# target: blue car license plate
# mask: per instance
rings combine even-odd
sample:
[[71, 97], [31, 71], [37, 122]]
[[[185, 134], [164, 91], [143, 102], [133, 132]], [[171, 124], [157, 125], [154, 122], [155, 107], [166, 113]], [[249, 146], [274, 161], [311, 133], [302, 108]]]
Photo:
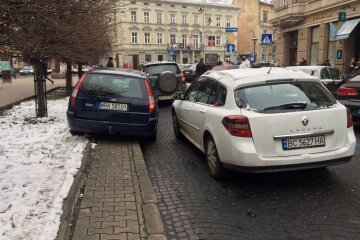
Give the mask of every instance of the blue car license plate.
[[320, 147], [325, 146], [325, 136], [323, 135], [321, 136], [308, 137], [300, 138], [296, 138], [282, 139], [282, 144], [283, 150], [301, 149], [304, 148]]

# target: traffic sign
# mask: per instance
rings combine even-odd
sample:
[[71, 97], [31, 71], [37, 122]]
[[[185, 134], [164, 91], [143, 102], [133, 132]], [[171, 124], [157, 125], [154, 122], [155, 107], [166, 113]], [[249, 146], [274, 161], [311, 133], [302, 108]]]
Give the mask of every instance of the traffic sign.
[[272, 34], [262, 34], [261, 37], [261, 45], [268, 45], [272, 44]]
[[228, 43], [232, 43], [235, 42], [236, 38], [237, 38], [233, 33], [229, 33], [227, 37], [227, 41]]
[[231, 32], [237, 32], [238, 30], [238, 28], [234, 27], [227, 27], [225, 30], [226, 33]]
[[170, 49], [170, 56], [173, 56], [174, 54], [174, 48], [173, 44], [171, 44]]
[[228, 52], [235, 53], [235, 44], [226, 44], [226, 51]]

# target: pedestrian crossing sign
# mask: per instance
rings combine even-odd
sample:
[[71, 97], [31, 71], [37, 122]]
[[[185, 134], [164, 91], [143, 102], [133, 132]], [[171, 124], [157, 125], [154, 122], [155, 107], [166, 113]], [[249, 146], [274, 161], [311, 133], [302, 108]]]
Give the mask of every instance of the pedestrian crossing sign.
[[272, 43], [272, 34], [262, 34], [261, 37], [261, 45], [271, 45]]

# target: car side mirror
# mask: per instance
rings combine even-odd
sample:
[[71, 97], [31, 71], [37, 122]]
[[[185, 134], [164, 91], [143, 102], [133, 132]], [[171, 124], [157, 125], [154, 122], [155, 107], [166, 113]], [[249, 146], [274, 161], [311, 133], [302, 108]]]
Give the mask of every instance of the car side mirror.
[[183, 100], [183, 93], [181, 92], [176, 92], [175, 94], [174, 92], [173, 99], [174, 100]]

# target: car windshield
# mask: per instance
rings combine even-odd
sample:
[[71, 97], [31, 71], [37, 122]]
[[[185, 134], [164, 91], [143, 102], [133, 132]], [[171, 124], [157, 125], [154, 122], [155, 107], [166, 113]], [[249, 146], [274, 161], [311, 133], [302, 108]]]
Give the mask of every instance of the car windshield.
[[145, 68], [145, 72], [150, 75], [158, 75], [164, 72], [169, 71], [174, 74], [178, 74], [181, 72], [176, 64], [160, 64], [158, 65], [150, 65]]
[[241, 108], [249, 108], [256, 111], [267, 113], [311, 110], [330, 107], [334, 105], [336, 102], [333, 96], [329, 93], [326, 90], [320, 83], [304, 81], [301, 82], [297, 81], [296, 82], [282, 83], [276, 83], [259, 85], [238, 89], [234, 91], [236, 104]]
[[105, 96], [121, 97], [138, 98], [146, 98], [146, 90], [144, 82], [144, 79], [133, 77], [119, 75], [103, 74], [89, 74], [85, 76], [84, 82], [81, 86], [80, 91], [83, 93]]
[[25, 70], [32, 70], [32, 67], [30, 66], [26, 66], [22, 68]]

